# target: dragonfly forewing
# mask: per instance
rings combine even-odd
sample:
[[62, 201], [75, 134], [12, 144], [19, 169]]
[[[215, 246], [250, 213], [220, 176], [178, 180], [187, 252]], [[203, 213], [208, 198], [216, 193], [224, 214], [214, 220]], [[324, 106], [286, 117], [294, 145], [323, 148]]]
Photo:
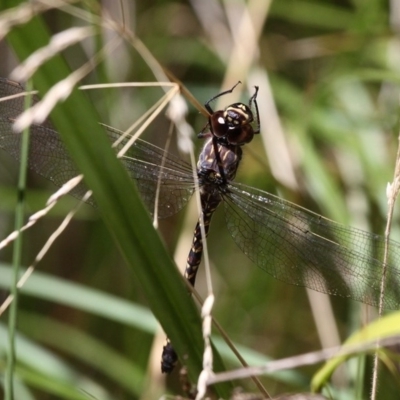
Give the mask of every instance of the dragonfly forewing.
[[[121, 160], [130, 176], [135, 182], [143, 200], [150, 212], [154, 213], [155, 199], [159, 195], [158, 208], [158, 216], [162, 218], [175, 214], [185, 205], [190, 198], [194, 190], [193, 175], [190, 165], [164, 150], [142, 140], [137, 139], [121, 159]], [[30, 133], [29, 168], [53, 182], [58, 188], [79, 174], [61, 139], [59, 134], [52, 126], [50, 120], [38, 125], [31, 125]], [[13, 124], [17, 117], [24, 111], [24, 95], [10, 100], [0, 102], [0, 147], [16, 159], [20, 159], [21, 134], [13, 132]], [[111, 144], [118, 142], [115, 148], [116, 153], [125, 146], [130, 136], [123, 137], [123, 132], [107, 126], [103, 126]], [[0, 96], [5, 97], [25, 93], [22, 86], [6, 79], [0, 79]], [[80, 200], [88, 189], [85, 184], [81, 183], [69, 192]], [[33, 96], [32, 105], [36, 104], [39, 100], [38, 96]], [[87, 202], [94, 206], [96, 205], [94, 199], [90, 198]]]

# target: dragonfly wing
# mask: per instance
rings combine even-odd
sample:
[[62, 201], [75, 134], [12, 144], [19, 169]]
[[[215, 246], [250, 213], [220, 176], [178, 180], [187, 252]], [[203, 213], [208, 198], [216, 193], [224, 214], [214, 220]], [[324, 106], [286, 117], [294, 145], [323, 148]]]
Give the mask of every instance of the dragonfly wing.
[[[230, 184], [229, 189], [224, 198], [226, 221], [229, 230], [234, 240], [244, 253], [258, 266], [274, 277], [287, 283], [307, 287], [317, 291], [352, 299], [376, 306], [379, 302], [383, 255], [385, 247], [385, 238], [361, 230], [341, 225], [294, 204], [263, 191], [239, 184]], [[399, 308], [400, 302], [400, 243], [389, 241], [389, 259], [387, 267], [386, 288], [384, 306], [391, 309]]]
[[[194, 185], [193, 174], [191, 166], [174, 155], [169, 153], [158, 147], [140, 139], [137, 139], [121, 159], [122, 162], [131, 177], [135, 182], [143, 200], [151, 213], [154, 213], [155, 205], [157, 198], [157, 208], [159, 217], [164, 218], [177, 213], [189, 200], [194, 190]], [[111, 142], [114, 142], [121, 136], [122, 132], [106, 126], [108, 136]], [[116, 148], [117, 151], [123, 147], [130, 137], [121, 141]]]
[[[63, 144], [57, 131], [52, 128], [50, 122], [46, 121], [40, 125], [31, 125], [30, 130], [29, 159], [29, 168], [53, 182], [59, 188], [66, 182], [79, 174], [77, 169], [68, 154]], [[21, 134], [14, 132], [12, 126], [15, 120], [24, 109], [24, 96], [6, 101], [0, 102], [0, 147], [10, 154], [14, 158], [20, 160], [21, 138]], [[0, 79], [0, 97], [3, 97], [24, 92], [24, 89], [18, 84], [5, 79]], [[82, 183], [72, 189], [71, 194], [78, 198], [82, 198], [88, 188]], [[33, 96], [32, 101], [33, 105], [38, 102], [37, 96]], [[92, 199], [89, 203], [94, 204]]]
[[[139, 191], [150, 212], [154, 212], [155, 198], [159, 195], [158, 210], [159, 217], [167, 217], [179, 211], [188, 201], [193, 191], [193, 175], [190, 166], [176, 157], [149, 143], [138, 139], [121, 160], [130, 175], [136, 182]], [[57, 131], [53, 129], [50, 121], [46, 121], [42, 124], [30, 126], [30, 142], [29, 167], [33, 170], [51, 181], [58, 187], [80, 173], [69, 156]], [[21, 134], [15, 133], [12, 129], [12, 125], [18, 116], [24, 109], [24, 96], [0, 102], [0, 147], [6, 151], [19, 161], [20, 155]], [[0, 78], [0, 98], [25, 92], [24, 88], [17, 83]], [[111, 143], [120, 138], [123, 132], [109, 127], [105, 127], [107, 135]], [[71, 191], [71, 195], [81, 199], [88, 188], [82, 183]], [[129, 138], [125, 138], [116, 148], [117, 151], [123, 147]], [[36, 104], [39, 100], [37, 96], [33, 96], [31, 103]], [[95, 201], [89, 198], [88, 203], [95, 206]]]

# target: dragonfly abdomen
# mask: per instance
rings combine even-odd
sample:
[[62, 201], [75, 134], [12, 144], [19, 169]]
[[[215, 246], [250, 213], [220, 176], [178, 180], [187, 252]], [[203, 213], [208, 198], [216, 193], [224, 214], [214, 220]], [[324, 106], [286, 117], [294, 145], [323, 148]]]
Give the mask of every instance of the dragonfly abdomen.
[[203, 238], [201, 230], [201, 223], [205, 224], [204, 225], [205, 236], [208, 237], [209, 228], [212, 216], [214, 212], [220, 203], [222, 198], [218, 197], [213, 199], [216, 200], [210, 204], [210, 207], [202, 210], [202, 218], [199, 219], [194, 230], [192, 244], [187, 260], [185, 272], [185, 277], [193, 287], [194, 286], [199, 265], [200, 265], [203, 251]]

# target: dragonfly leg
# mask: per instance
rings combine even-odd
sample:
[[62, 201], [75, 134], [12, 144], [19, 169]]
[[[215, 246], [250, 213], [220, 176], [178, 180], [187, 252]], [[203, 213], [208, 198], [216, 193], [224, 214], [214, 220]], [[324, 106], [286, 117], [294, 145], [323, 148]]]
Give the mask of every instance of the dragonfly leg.
[[210, 114], [213, 114], [214, 112], [210, 105], [210, 103], [217, 99], [218, 98], [229, 93], [232, 93], [235, 88], [240, 84], [241, 84], [241, 81], [238, 81], [231, 89], [227, 90], [216, 95], [209, 100], [205, 103], [205, 107]]

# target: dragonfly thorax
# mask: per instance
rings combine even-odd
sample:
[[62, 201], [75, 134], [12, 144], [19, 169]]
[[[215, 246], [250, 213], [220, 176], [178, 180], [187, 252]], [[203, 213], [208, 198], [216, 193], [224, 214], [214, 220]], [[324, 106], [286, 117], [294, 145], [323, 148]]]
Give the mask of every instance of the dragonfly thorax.
[[199, 156], [197, 168], [200, 183], [207, 184], [207, 183], [217, 185], [234, 179], [242, 156], [242, 151], [239, 146], [227, 145], [213, 142], [213, 138], [209, 138], [205, 144]]

